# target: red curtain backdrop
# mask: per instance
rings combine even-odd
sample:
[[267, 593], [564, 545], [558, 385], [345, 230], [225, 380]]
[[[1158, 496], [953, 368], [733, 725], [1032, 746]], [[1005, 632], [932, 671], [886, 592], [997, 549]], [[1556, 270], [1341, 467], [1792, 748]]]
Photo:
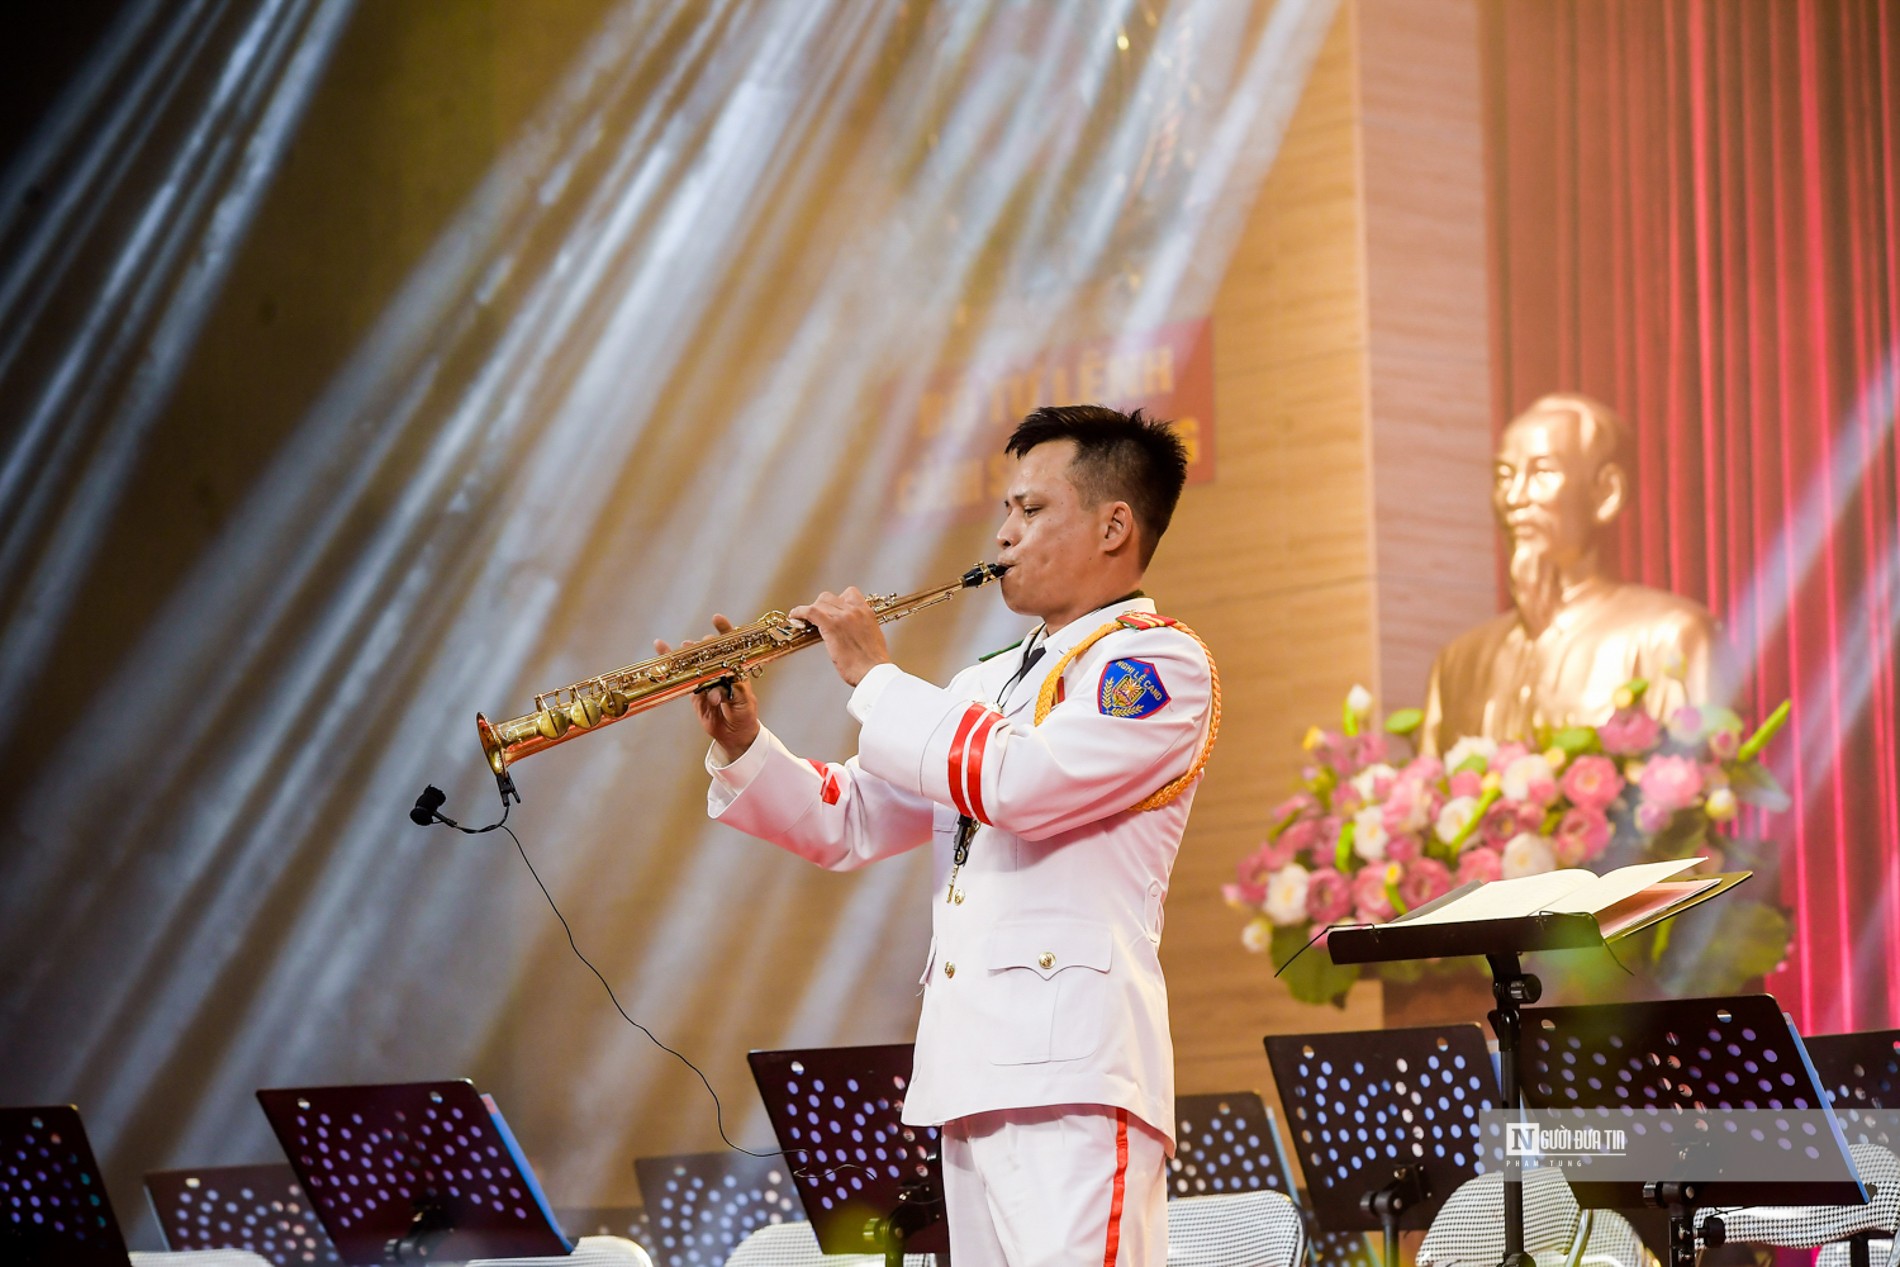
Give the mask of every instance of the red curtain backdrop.
[[1619, 552], [1624, 576], [1703, 600], [1723, 619], [1737, 660], [1738, 708], [1752, 718], [1791, 698], [1793, 719], [1772, 749], [1795, 808], [1757, 825], [1785, 846], [1781, 891], [1796, 920], [1795, 952], [1767, 984], [1810, 1034], [1900, 1024], [1900, 748], [1896, 748], [1895, 620], [1900, 591], [1900, 533], [1894, 417], [1900, 345], [1900, 7], [1887, 0], [1777, 2], [1717, 0], [1488, 0], [1484, 17], [1491, 190], [1495, 399], [1498, 426], [1547, 390], [1582, 390], [1619, 408], [1635, 429], [1637, 500], [1624, 517]]

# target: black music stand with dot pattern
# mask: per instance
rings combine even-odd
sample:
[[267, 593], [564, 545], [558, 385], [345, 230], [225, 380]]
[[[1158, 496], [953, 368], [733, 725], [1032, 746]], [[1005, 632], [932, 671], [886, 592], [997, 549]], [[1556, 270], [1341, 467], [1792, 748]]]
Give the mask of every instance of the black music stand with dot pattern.
[[641, 1191], [648, 1238], [641, 1241], [657, 1267], [722, 1267], [733, 1250], [752, 1232], [766, 1225], [800, 1220], [787, 1160], [776, 1156], [755, 1157], [732, 1150], [718, 1152], [637, 1158], [633, 1163]]
[[242, 1249], [269, 1260], [278, 1267], [306, 1267], [311, 1264], [337, 1265], [342, 1264], [289, 1163], [265, 1164], [156, 1171], [144, 1175], [146, 1193], [168, 1250]]
[[1396, 1265], [1400, 1229], [1425, 1225], [1458, 1185], [1484, 1171], [1481, 1113], [1498, 1105], [1497, 1081], [1482, 1032], [1475, 1024], [1404, 1029], [1266, 1037], [1265, 1043], [1319, 1227], [1331, 1234], [1373, 1228], [1384, 1234], [1384, 1262]]
[[611, 1237], [629, 1240], [643, 1247], [647, 1245], [650, 1234], [644, 1207], [637, 1205], [603, 1207], [560, 1207], [555, 1210], [556, 1221], [568, 1238], [577, 1241], [584, 1237]]
[[392, 1263], [565, 1256], [571, 1252], [525, 1160], [490, 1101], [465, 1080], [434, 1082], [258, 1090], [257, 1097], [339, 1257], [352, 1267], [383, 1267]]
[[0, 1261], [12, 1267], [129, 1267], [130, 1258], [77, 1109], [70, 1105], [0, 1109]]
[[914, 1062], [913, 1043], [750, 1053], [749, 1063], [822, 1251], [827, 1254], [883, 1253], [889, 1262], [904, 1254], [949, 1252], [948, 1230], [943, 1217], [939, 1128], [908, 1126], [900, 1120]]
[[1849, 1143], [1872, 1143], [1900, 1152], [1900, 1139], [1895, 1130], [1895, 1111], [1900, 1110], [1900, 1028], [1805, 1038], [1806, 1051]]
[[1378, 1267], [1378, 1259], [1365, 1232], [1320, 1232], [1304, 1205], [1282, 1145], [1275, 1114], [1255, 1091], [1176, 1096], [1177, 1149], [1169, 1164], [1168, 1199], [1269, 1190], [1285, 1194], [1300, 1207], [1307, 1223], [1307, 1249], [1313, 1261], [1323, 1267]]
[[[1629, 1133], [1679, 1139], [1678, 1156], [1719, 1167], [1712, 1177], [1697, 1178], [1686, 1170], [1645, 1180], [1591, 1178], [1593, 1158], [1566, 1159], [1577, 1202], [1588, 1208], [1634, 1209], [1652, 1205], [1670, 1212], [1668, 1262], [1674, 1267], [1695, 1267], [1697, 1210], [1706, 1206], [1862, 1205], [1868, 1199], [1799, 1034], [1770, 995], [1753, 995], [1525, 1009], [1521, 1060], [1524, 1098], [1533, 1109], [1569, 1111], [1609, 1127], [1627, 1121]], [[1820, 1114], [1832, 1129], [1801, 1143], [1797, 1128], [1769, 1113], [1758, 1133], [1720, 1131], [1706, 1115], [1741, 1109]], [[1723, 1177], [1778, 1167], [1782, 1172], [1771, 1183]], [[1786, 1168], [1805, 1161], [1809, 1174], [1790, 1174]]]

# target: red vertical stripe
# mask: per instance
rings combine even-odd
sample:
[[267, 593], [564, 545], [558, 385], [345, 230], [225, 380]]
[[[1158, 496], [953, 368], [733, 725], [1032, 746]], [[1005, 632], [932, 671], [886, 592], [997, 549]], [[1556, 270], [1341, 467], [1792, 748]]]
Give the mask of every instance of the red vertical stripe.
[[986, 825], [991, 825], [981, 798], [981, 784], [984, 754], [988, 737], [1000, 721], [1000, 714], [990, 713], [979, 725], [971, 738], [966, 773], [971, 816]]
[[1104, 1261], [1104, 1267], [1115, 1267], [1120, 1245], [1122, 1216], [1125, 1202], [1126, 1174], [1129, 1154], [1127, 1114], [1125, 1110], [1117, 1109], [1116, 1167], [1113, 1179]]
[[954, 806], [962, 815], [972, 816], [964, 791], [963, 769], [965, 752], [972, 730], [987, 713], [979, 705], [971, 704], [960, 721], [949, 749], [948, 766], [948, 784]]

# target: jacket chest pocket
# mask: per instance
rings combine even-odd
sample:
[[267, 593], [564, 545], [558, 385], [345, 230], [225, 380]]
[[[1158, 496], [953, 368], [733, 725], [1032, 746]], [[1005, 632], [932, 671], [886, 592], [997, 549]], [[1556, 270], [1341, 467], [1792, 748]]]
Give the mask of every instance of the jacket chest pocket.
[[988, 1018], [986, 1048], [992, 1064], [1021, 1064], [1076, 1060], [1092, 1055], [1101, 1046], [1113, 1000], [1110, 977], [1114, 944], [1108, 927], [1069, 920], [1001, 925], [990, 934], [981, 1008]]

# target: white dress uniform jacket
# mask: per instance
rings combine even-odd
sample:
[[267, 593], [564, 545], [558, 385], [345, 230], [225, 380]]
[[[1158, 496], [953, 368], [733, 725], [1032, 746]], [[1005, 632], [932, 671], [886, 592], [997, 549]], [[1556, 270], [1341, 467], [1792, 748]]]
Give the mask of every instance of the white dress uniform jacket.
[[[1037, 692], [1066, 651], [1122, 612], [1154, 612], [1152, 601], [1135, 597], [1079, 618], [1045, 641], [1043, 657], [999, 700], [1042, 635], [966, 669], [940, 688], [886, 664], [865, 675], [849, 705], [862, 724], [859, 755], [842, 765], [802, 761], [765, 730], [741, 758], [721, 768], [709, 756], [711, 816], [831, 869], [844, 871], [930, 842], [934, 850], [933, 931], [905, 1121], [928, 1126], [978, 1112], [1082, 1102], [1125, 1108], [1173, 1143], [1173, 1065], [1166, 993], [1158, 958], [1165, 895], [1195, 789], [1192, 784], [1164, 807], [1137, 813], [1130, 808], [1189, 770], [1210, 722], [1211, 668], [1196, 640], [1174, 628], [1119, 629], [1067, 665], [1058, 704], [1035, 726]], [[979, 820], [966, 861], [952, 882], [952, 853], [960, 813]]]

